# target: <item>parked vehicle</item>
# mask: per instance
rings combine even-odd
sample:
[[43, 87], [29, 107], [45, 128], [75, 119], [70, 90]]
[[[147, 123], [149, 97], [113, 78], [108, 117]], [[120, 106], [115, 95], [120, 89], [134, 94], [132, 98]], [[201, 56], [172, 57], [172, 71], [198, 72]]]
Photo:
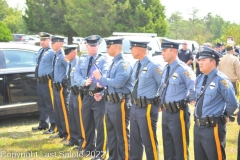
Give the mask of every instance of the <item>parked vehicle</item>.
[[38, 113], [37, 102], [36, 81], [34, 73], [35, 72], [36, 60], [37, 51], [41, 48], [40, 47], [32, 45], [16, 43], [0, 43], [0, 119], [5, 118], [16, 116], [25, 115], [34, 113]]
[[26, 43], [28, 42], [28, 39], [27, 35], [23, 34], [12, 34], [13, 38], [13, 41], [21, 42]]

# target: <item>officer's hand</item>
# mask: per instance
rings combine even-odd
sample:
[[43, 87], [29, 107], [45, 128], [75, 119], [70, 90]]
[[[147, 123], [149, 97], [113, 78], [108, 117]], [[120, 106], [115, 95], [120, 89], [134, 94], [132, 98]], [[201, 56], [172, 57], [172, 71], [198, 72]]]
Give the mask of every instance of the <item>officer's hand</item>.
[[93, 71], [92, 75], [98, 80], [100, 80], [101, 74], [98, 70], [94, 70], [96, 71]]
[[102, 94], [98, 93], [96, 93], [95, 92], [94, 97], [96, 101], [100, 101], [102, 98]]
[[158, 110], [158, 112], [162, 112], [162, 108], [159, 107]]
[[194, 105], [196, 104], [196, 101], [191, 101], [193, 102], [189, 102], [189, 104]]
[[88, 78], [85, 83], [85, 86], [89, 86], [92, 82], [92, 78]]
[[103, 88], [103, 86], [102, 86], [97, 82], [96, 86], [99, 88]]

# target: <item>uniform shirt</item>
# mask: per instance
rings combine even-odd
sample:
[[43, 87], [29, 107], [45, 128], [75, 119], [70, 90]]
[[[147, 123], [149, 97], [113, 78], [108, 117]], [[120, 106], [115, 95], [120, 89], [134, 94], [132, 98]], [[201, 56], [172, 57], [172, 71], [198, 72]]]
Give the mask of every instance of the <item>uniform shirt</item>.
[[[141, 97], [139, 96], [144, 96], [149, 99], [156, 97], [158, 93], [158, 89], [160, 86], [160, 82], [162, 75], [162, 67], [160, 64], [156, 63], [151, 60], [146, 56], [139, 62], [141, 63], [141, 67], [139, 71], [139, 75], [137, 93], [137, 98]], [[137, 61], [135, 65], [134, 65], [132, 77], [134, 80], [134, 86], [136, 81], [135, 77], [138, 65], [138, 63]]]
[[[69, 65], [69, 61], [65, 58], [64, 52], [62, 49], [55, 53], [56, 55], [55, 64], [53, 73], [54, 77], [53, 78], [53, 82], [57, 82], [62, 83], [63, 81], [67, 81], [67, 66]], [[54, 62], [53, 63], [54, 65]]]
[[193, 55], [190, 49], [185, 50], [181, 49], [180, 49], [178, 53], [178, 55], [179, 59], [185, 63], [186, 63], [190, 60], [193, 60]]
[[[71, 65], [70, 71], [71, 69], [70, 74], [70, 86], [76, 86], [74, 85], [79, 86], [79, 85], [74, 79], [74, 77], [75, 67], [78, 62], [79, 58], [77, 55], [70, 63]], [[67, 74], [69, 72], [68, 70]]]
[[[215, 69], [208, 74], [208, 78], [206, 84], [207, 85], [211, 79], [211, 78], [214, 74], [218, 74], [217, 75], [211, 82], [207, 87], [204, 93], [203, 105], [202, 110], [202, 117], [209, 115], [214, 115], [214, 117], [219, 117], [224, 114], [225, 111], [227, 115], [232, 115], [232, 114], [238, 106], [238, 103], [236, 99], [234, 89], [231, 82], [228, 79], [225, 75], [216, 69]], [[201, 91], [201, 89], [205, 74], [201, 74], [197, 77], [196, 82], [196, 87], [195, 98], [197, 99]], [[197, 107], [195, 110], [195, 116], [199, 118], [197, 114], [196, 115]]]
[[106, 86], [108, 86], [108, 94], [113, 93], [115, 92], [127, 94], [132, 92], [131, 91], [133, 90], [133, 86], [134, 80], [132, 76], [131, 77], [132, 72], [132, 68], [129, 62], [127, 62], [127, 60], [123, 58], [123, 54], [121, 53], [114, 57], [112, 65], [111, 65], [107, 74], [107, 77], [102, 76], [100, 79], [100, 82]]
[[49, 47], [45, 48], [46, 49], [41, 48], [38, 52], [36, 62], [38, 62], [39, 57], [40, 59], [40, 55], [42, 51], [43, 49], [44, 51], [42, 55], [42, 57], [38, 65], [38, 77], [41, 77], [45, 75], [49, 75], [52, 72], [53, 68], [52, 63], [54, 56], [54, 51]]
[[[91, 56], [89, 54], [81, 56], [76, 66], [75, 67], [74, 80], [83, 87], [84, 86], [88, 75], [87, 76], [87, 72], [89, 61]], [[97, 65], [101, 72], [103, 76], [105, 76], [107, 75], [108, 67], [109, 69], [109, 64], [106, 57], [104, 56], [100, 56], [97, 60], [95, 64]], [[100, 54], [97, 54], [93, 56], [93, 59], [92, 64], [94, 64], [94, 62], [99, 55]]]
[[[171, 76], [169, 80], [169, 83], [167, 88], [166, 91], [164, 102], [172, 102], [176, 101], [176, 102], [184, 99], [188, 99], [190, 102], [194, 100], [194, 88], [195, 76], [191, 70], [189, 66], [188, 66], [183, 62], [178, 59], [176, 59], [170, 66], [169, 76]], [[164, 67], [162, 80], [161, 81], [162, 86], [165, 84], [165, 79], [167, 71], [167, 67], [169, 64]], [[179, 64], [178, 68], [176, 69], [172, 75], [171, 74], [172, 70]], [[162, 92], [163, 88], [163, 87], [161, 87], [160, 93]]]
[[240, 80], [240, 63], [237, 57], [236, 57], [229, 53], [226, 54], [226, 55], [221, 58], [220, 57], [219, 67], [218, 65], [218, 70], [224, 73], [230, 80], [230, 81], [235, 82], [238, 80]]

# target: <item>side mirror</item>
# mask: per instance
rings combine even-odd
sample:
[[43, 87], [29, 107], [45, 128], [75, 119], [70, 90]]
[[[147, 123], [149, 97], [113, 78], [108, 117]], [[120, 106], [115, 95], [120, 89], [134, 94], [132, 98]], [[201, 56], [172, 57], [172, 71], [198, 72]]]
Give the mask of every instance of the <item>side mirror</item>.
[[160, 51], [155, 51], [155, 53], [151, 56], [157, 56], [162, 54], [162, 52]]

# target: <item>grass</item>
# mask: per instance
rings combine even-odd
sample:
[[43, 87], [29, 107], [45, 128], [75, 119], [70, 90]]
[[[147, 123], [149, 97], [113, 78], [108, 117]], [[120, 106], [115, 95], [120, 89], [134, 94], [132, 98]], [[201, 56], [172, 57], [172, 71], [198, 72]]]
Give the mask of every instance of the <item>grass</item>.
[[[9, 159], [29, 159], [33, 160], [37, 159], [42, 160], [50, 159], [48, 160], [64, 159], [73, 160], [77, 159], [81, 159], [82, 156], [75, 151], [73, 151], [71, 147], [65, 147], [61, 141], [61, 139], [50, 139], [49, 135], [45, 135], [40, 131], [34, 132], [30, 131], [33, 126], [37, 126], [38, 122], [38, 117], [32, 117], [27, 117], [1, 120], [0, 123], [0, 159], [8, 160]], [[239, 128], [236, 121], [227, 124], [227, 139], [226, 154], [228, 160], [237, 160], [237, 139]], [[157, 132], [159, 147], [160, 155], [160, 159], [163, 159], [163, 148], [162, 144], [161, 123], [161, 112], [159, 115], [158, 128]], [[190, 144], [189, 149], [190, 155], [190, 159], [194, 159], [193, 146], [193, 116], [191, 116], [190, 139]], [[83, 158], [83, 160], [87, 160], [92, 158]], [[191, 107], [192, 112], [193, 114], [193, 107]], [[144, 160], [146, 159], [144, 155]]]

